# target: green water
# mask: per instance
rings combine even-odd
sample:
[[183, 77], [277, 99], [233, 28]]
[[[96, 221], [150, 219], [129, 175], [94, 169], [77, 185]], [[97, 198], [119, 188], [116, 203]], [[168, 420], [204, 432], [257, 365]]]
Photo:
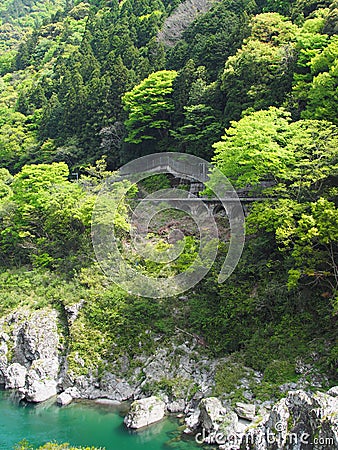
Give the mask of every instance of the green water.
[[174, 419], [168, 419], [153, 425], [142, 431], [132, 432], [125, 429], [123, 425], [123, 417], [121, 411], [116, 407], [104, 405], [96, 405], [85, 403], [75, 403], [63, 408], [57, 407], [52, 401], [34, 406], [18, 404], [13, 398], [13, 393], [0, 391], [0, 450], [11, 450], [15, 444], [24, 439], [37, 446], [50, 441], [61, 442], [68, 442], [75, 446], [86, 445], [104, 447], [108, 450], [193, 450], [200, 448], [192, 439], [186, 440], [180, 440], [179, 423]]

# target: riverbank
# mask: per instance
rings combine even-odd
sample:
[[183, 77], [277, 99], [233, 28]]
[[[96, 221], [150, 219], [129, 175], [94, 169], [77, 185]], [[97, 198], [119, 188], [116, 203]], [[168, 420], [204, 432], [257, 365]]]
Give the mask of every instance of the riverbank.
[[[234, 355], [222, 358], [212, 358], [195, 337], [183, 332], [177, 334], [173, 340], [162, 343], [159, 337], [154, 352], [139, 351], [132, 359], [125, 353], [114, 359], [91, 369], [87, 368], [85, 362], [76, 351], [72, 354], [78, 365], [69, 365], [69, 348], [64, 330], [64, 319], [57, 310], [49, 308], [34, 310], [22, 308], [0, 319], [0, 349], [0, 382], [9, 390], [16, 392], [16, 399], [38, 404], [42, 411], [49, 405], [49, 399], [56, 399], [60, 405], [67, 405], [64, 411], [72, 411], [72, 401], [76, 408], [79, 400], [95, 400], [99, 402], [98, 408], [119, 408], [118, 403], [126, 401], [134, 401], [132, 411], [136, 412], [140, 410], [138, 402], [142, 399], [154, 398], [148, 405], [143, 403], [139, 417], [131, 417], [125, 422], [130, 426], [136, 428], [159, 421], [149, 433], [158, 426], [164, 426], [161, 420], [164, 415], [175, 414], [185, 418], [178, 436], [194, 436], [202, 431], [203, 443], [217, 444], [222, 450], [223, 440], [215, 439], [214, 432], [229, 436], [235, 434], [240, 446], [240, 440], [245, 437], [247, 430], [253, 428], [261, 435], [272, 429], [280, 422], [288, 433], [292, 427], [299, 427], [299, 418], [292, 405], [301, 405], [305, 412], [301, 425], [313, 437], [324, 433], [324, 438], [333, 439], [333, 448], [338, 439], [337, 421], [338, 403], [336, 392], [325, 394], [326, 378], [314, 369], [298, 360], [296, 370], [291, 372], [289, 365], [278, 362], [263, 374], [247, 367]], [[68, 331], [77, 322], [81, 307], [80, 303], [67, 308]], [[159, 399], [159, 415], [154, 414], [155, 399]], [[316, 409], [322, 411], [321, 416], [312, 417]], [[91, 441], [82, 442], [87, 446]], [[321, 421], [329, 415], [329, 420]], [[288, 382], [280, 384], [281, 379]], [[88, 425], [88, 431], [94, 425]], [[65, 442], [66, 434], [61, 440]]]

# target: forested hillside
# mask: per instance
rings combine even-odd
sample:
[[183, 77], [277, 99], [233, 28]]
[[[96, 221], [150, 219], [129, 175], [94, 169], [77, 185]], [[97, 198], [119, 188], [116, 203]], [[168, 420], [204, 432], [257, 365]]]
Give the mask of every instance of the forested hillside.
[[[338, 358], [337, 331], [338, 297], [338, 45], [337, 28], [338, 6], [337, 0], [203, 0], [143, 0], [37, 1], [7, 0], [0, 6], [0, 248], [0, 314], [5, 314], [23, 305], [37, 310], [49, 304], [64, 313], [65, 307], [81, 300], [85, 302], [77, 321], [64, 333], [69, 346], [68, 363], [74, 373], [86, 374], [89, 369], [107, 367], [117, 356], [155, 350], [157, 338], [170, 342], [178, 328], [201, 338], [203, 350], [216, 357], [230, 354], [247, 365], [264, 373], [265, 383], [256, 396], [273, 395], [274, 385], [298, 379], [300, 361], [325, 384], [333, 384], [337, 377]], [[137, 157], [166, 150], [196, 155], [214, 163], [237, 188], [248, 188], [269, 200], [255, 203], [248, 210], [245, 250], [237, 268], [225, 284], [217, 284], [218, 272], [227, 250], [226, 238], [220, 242], [218, 259], [208, 276], [182, 298], [150, 299], [132, 296], [109, 282], [96, 264], [90, 233], [92, 209], [102, 181], [121, 165]], [[171, 275], [186, 269], [196, 254], [196, 236], [185, 223], [185, 251], [168, 269]], [[128, 229], [128, 205], [122, 205], [115, 223], [123, 239]], [[146, 190], [169, 186], [166, 177], [156, 177], [142, 188]], [[139, 262], [135, 256], [134, 263], [156, 276], [161, 270], [149, 261]], [[226, 236], [226, 221], [220, 218], [221, 236]], [[218, 378], [221, 390], [228, 375], [220, 373]]]

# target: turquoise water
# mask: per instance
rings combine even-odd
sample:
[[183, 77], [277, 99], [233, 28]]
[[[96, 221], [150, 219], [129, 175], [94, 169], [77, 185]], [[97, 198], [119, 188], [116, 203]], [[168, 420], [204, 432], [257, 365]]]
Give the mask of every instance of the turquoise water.
[[104, 405], [93, 405], [93, 403], [74, 403], [66, 407], [60, 408], [50, 401], [40, 405], [23, 405], [16, 402], [12, 393], [0, 391], [0, 450], [11, 450], [15, 444], [24, 439], [35, 445], [41, 445], [49, 441], [62, 442], [67, 442], [77, 446], [90, 445], [100, 447], [104, 447], [109, 450], [195, 450], [200, 447], [191, 439], [181, 441], [179, 425], [176, 419], [168, 419], [153, 425], [142, 431], [132, 432], [125, 429], [123, 425], [123, 417], [120, 410], [116, 407]]

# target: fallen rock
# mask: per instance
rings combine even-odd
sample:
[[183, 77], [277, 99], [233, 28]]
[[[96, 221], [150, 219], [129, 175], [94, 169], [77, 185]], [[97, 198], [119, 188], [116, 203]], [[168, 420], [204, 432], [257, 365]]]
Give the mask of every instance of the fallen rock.
[[69, 395], [74, 399], [80, 399], [81, 397], [81, 395], [79, 391], [78, 391], [76, 387], [70, 387], [66, 389], [65, 390], [64, 392]]
[[251, 421], [254, 419], [256, 412], [256, 408], [254, 404], [248, 404], [240, 402], [236, 403], [235, 411], [239, 417]]
[[57, 398], [56, 403], [60, 406], [66, 406], [70, 404], [73, 400], [73, 397], [69, 394], [65, 392], [62, 392]]
[[138, 429], [159, 421], [164, 417], [165, 411], [165, 403], [157, 397], [153, 396], [151, 397], [142, 399], [134, 401], [131, 406], [130, 410], [128, 414], [124, 420], [125, 425], [129, 428]]

